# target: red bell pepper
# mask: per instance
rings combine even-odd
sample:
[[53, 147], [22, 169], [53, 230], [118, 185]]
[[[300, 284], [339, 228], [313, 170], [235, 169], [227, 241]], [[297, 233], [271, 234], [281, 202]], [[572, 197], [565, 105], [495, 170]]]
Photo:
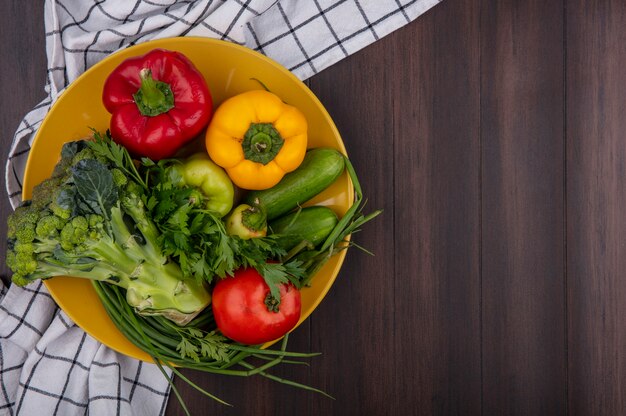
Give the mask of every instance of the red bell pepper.
[[171, 157], [184, 144], [199, 134], [207, 125], [212, 115], [212, 98], [205, 80], [201, 74], [187, 57], [178, 52], [161, 49], [155, 49], [142, 56], [130, 58], [122, 62], [107, 78], [104, 85], [102, 98], [105, 108], [111, 113], [110, 130], [113, 140], [124, 146], [135, 156], [144, 156], [156, 160]]

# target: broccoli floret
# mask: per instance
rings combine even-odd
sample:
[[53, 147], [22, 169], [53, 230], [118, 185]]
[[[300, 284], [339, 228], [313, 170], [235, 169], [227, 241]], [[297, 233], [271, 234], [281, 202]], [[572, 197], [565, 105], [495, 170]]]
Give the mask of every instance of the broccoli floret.
[[195, 279], [185, 277], [178, 264], [169, 260], [163, 253], [159, 231], [144, 205], [145, 189], [93, 149], [82, 144], [64, 146], [61, 160], [55, 169], [53, 177], [45, 181], [33, 191], [33, 199], [10, 215], [8, 221], [8, 248], [6, 263], [13, 272], [12, 281], [18, 285], [25, 285], [35, 280], [64, 275], [101, 281], [117, 285], [127, 290], [127, 301], [139, 314], [162, 315], [180, 324], [186, 324], [210, 303], [210, 295], [206, 288]]
[[94, 228], [101, 227], [103, 223], [104, 219], [101, 215], [95, 214], [89, 214], [87, 217], [88, 223], [90, 228]]
[[58, 235], [60, 230], [63, 228], [66, 222], [65, 220], [55, 215], [43, 215], [37, 223], [35, 231], [38, 238], [42, 239], [54, 237]]
[[23, 273], [21, 274], [27, 275], [33, 273], [37, 268], [37, 262], [31, 255], [27, 253], [22, 252], [20, 253], [16, 253], [16, 261], [20, 268], [19, 267], [18, 273]]
[[11, 269], [14, 273], [14, 277], [16, 273], [17, 274], [23, 277], [35, 272], [38, 266], [37, 262], [33, 256], [33, 252], [31, 249], [30, 252], [26, 251], [17, 251], [13, 252], [9, 251], [7, 254], [6, 263]]
[[103, 230], [104, 219], [102, 216], [95, 214], [89, 214], [87, 218], [89, 225], [89, 234], [88, 238], [92, 239], [96, 239], [102, 234]]
[[71, 213], [71, 209], [65, 208], [64, 208], [53, 202], [49, 207], [50, 209], [54, 214], [56, 216], [62, 219], [67, 220], [71, 217], [72, 211]]
[[73, 156], [69, 165], [70, 166], [76, 165], [79, 161], [87, 159], [94, 159], [95, 157], [94, 153], [91, 148], [88, 147], [81, 150], [80, 150]]
[[39, 218], [39, 212], [35, 209], [34, 209], [32, 205], [29, 205], [24, 207], [18, 208], [19, 209], [15, 212], [19, 212], [19, 218], [18, 218], [20, 226], [26, 224], [36, 224]]
[[125, 196], [132, 197], [136, 197], [143, 194], [143, 190], [139, 184], [133, 181], [129, 181], [122, 189], [122, 194]]
[[53, 199], [60, 186], [62, 185], [63, 177], [54, 177], [44, 181], [35, 187], [33, 191], [31, 202], [32, 207], [37, 210], [45, 210], [50, 203]]
[[111, 170], [111, 172], [113, 176], [113, 180], [116, 185], [121, 188], [128, 184], [128, 179], [126, 176], [120, 169], [115, 168]]
[[15, 231], [14, 236], [15, 234], [15, 239], [19, 242], [23, 242], [28, 243], [33, 242], [36, 236], [35, 225], [34, 223], [28, 223], [22, 223], [19, 228]]
[[90, 234], [89, 223], [86, 217], [78, 216], [73, 218], [65, 224], [60, 233], [60, 241], [61, 247], [65, 250], [72, 251], [75, 247], [84, 243]]
[[12, 215], [10, 215], [7, 221], [8, 230], [7, 234], [9, 239], [18, 239], [21, 241], [33, 241], [34, 237], [34, 228], [39, 218], [39, 211], [30, 204], [26, 204], [17, 208]]
[[17, 285], [20, 286], [24, 286], [30, 283], [30, 280], [23, 275], [19, 273], [14, 273], [12, 277], [12, 282]]
[[35, 224], [24, 224], [24, 226], [15, 231], [15, 239], [18, 241], [22, 241], [26, 243], [32, 243], [35, 239]]
[[28, 255], [32, 255], [33, 254], [35, 245], [30, 242], [21, 242], [17, 241], [13, 246], [13, 251], [17, 254], [23, 253]]

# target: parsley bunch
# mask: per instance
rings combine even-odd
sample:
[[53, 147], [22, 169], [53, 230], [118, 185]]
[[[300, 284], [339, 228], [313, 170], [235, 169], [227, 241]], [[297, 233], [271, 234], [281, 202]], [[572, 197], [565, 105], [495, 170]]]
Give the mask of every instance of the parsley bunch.
[[236, 270], [243, 267], [253, 267], [264, 277], [274, 297], [279, 300], [279, 285], [289, 281], [299, 288], [304, 277], [304, 269], [300, 267], [301, 261], [294, 259], [288, 262], [282, 263], [276, 260], [287, 255], [277, 241], [277, 236], [260, 237], [245, 240], [227, 233], [224, 222], [213, 212], [203, 208], [196, 197], [196, 189], [186, 186], [181, 186], [176, 170], [167, 168], [179, 161], [173, 160], [162, 160], [157, 163], [145, 159], [141, 162], [147, 169], [147, 177], [150, 184], [146, 204], [161, 234], [160, 241], [164, 254], [174, 259], [181, 267], [184, 274], [211, 283], [215, 277], [222, 278], [233, 275]]

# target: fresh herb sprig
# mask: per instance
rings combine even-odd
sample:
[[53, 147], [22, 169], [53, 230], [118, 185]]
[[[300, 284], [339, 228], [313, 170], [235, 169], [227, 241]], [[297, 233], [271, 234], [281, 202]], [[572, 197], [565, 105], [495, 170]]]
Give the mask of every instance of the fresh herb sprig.
[[92, 128], [93, 136], [93, 141], [86, 142], [96, 155], [106, 158], [125, 174], [131, 178], [145, 189], [147, 189], [147, 181], [140, 175], [133, 159], [126, 148], [114, 142], [111, 138], [110, 132], [108, 129], [104, 134]]

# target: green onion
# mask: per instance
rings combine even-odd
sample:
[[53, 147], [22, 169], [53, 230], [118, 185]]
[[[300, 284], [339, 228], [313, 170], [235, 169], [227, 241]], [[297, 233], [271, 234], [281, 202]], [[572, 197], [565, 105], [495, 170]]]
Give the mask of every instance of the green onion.
[[[185, 338], [188, 342], [201, 344], [204, 337], [210, 337], [215, 325], [210, 308], [203, 312], [201, 317], [195, 319], [185, 327], [180, 327], [168, 320], [157, 316], [137, 316], [125, 300], [123, 289], [103, 282], [93, 281], [93, 285], [107, 313], [119, 330], [132, 343], [150, 356], [166, 378], [185, 413], [190, 415], [182, 397], [165, 371], [167, 367], [180, 379], [206, 396], [226, 405], [231, 405], [195, 384], [179, 370], [183, 368], [197, 370], [217, 374], [244, 377], [259, 375], [278, 382], [329, 396], [321, 390], [286, 379], [274, 376], [266, 371], [280, 364], [308, 364], [298, 360], [320, 355], [316, 353], [291, 352], [286, 350], [288, 339], [288, 335], [284, 336], [279, 350], [237, 344], [216, 335], [216, 339], [224, 339], [215, 343], [216, 347], [223, 349], [222, 356], [226, 359], [218, 359], [198, 353], [196, 360], [190, 356], [183, 356], [177, 347]], [[246, 360], [256, 359], [261, 361], [261, 365], [254, 365]]]
[[380, 209], [366, 215], [362, 213], [365, 202], [363, 198], [362, 189], [356, 173], [353, 166], [348, 158], [344, 156], [346, 170], [352, 182], [355, 196], [353, 203], [336, 225], [318, 250], [309, 250], [305, 242], [304, 242], [289, 252], [283, 262], [287, 261], [293, 258], [303, 260], [301, 267], [305, 269], [305, 278], [301, 281], [301, 286], [305, 286], [309, 285], [312, 278], [331, 257], [341, 251], [351, 247], [359, 248], [369, 254], [373, 254], [362, 247], [351, 241], [347, 243], [346, 238], [351, 234], [359, 231], [361, 226], [383, 212]]

